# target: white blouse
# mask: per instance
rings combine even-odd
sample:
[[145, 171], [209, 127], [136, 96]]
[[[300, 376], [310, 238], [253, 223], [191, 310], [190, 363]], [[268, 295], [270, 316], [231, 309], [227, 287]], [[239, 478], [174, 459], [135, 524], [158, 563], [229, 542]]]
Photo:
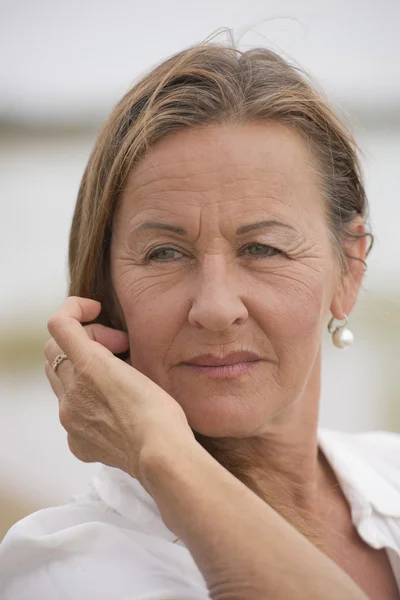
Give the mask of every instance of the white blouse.
[[[0, 546], [0, 600], [203, 600], [210, 598], [204, 578], [184, 544], [164, 525], [155, 502], [136, 479], [117, 469], [99, 464], [98, 474], [92, 480], [86, 493], [74, 496], [70, 503], [62, 506], [40, 510], [19, 521], [9, 530]], [[318, 433], [319, 444], [335, 473], [351, 508], [352, 521], [362, 539], [373, 548], [386, 550], [400, 590], [400, 435], [382, 431], [352, 434], [320, 429]]]

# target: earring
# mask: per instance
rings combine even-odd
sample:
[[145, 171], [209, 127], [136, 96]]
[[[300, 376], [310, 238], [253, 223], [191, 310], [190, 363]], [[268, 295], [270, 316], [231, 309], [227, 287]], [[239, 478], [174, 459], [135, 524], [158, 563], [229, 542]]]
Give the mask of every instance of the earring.
[[333, 316], [328, 325], [328, 330], [332, 335], [332, 340], [334, 345], [339, 348], [343, 349], [353, 344], [354, 338], [353, 333], [346, 326], [348, 321], [347, 317], [343, 312], [345, 322], [341, 325], [334, 327], [332, 323], [336, 320]]

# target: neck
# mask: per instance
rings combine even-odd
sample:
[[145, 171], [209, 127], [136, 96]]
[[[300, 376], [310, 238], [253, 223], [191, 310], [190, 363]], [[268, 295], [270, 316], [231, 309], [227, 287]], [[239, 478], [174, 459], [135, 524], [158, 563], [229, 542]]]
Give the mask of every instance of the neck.
[[194, 432], [196, 439], [216, 460], [273, 508], [323, 552], [330, 555], [322, 540], [324, 526], [323, 522], [326, 508], [326, 499], [330, 496], [336, 477], [318, 446], [317, 435], [319, 396], [320, 387], [319, 377], [312, 377], [301, 398], [279, 414], [265, 429], [262, 433], [246, 438], [212, 438]]

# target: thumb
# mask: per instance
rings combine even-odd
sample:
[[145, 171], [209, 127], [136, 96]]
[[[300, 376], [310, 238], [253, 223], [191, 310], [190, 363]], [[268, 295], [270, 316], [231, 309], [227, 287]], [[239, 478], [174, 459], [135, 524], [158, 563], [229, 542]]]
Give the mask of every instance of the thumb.
[[127, 351], [129, 348], [129, 341], [128, 334], [122, 331], [107, 327], [101, 324], [91, 324], [84, 326], [84, 328], [87, 334], [91, 339], [97, 342], [106, 348], [114, 354], [118, 354]]

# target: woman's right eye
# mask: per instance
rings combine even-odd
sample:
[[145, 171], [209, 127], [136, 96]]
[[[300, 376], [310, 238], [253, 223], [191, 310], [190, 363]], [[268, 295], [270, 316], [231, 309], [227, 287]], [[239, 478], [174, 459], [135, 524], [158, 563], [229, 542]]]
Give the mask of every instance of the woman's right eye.
[[179, 254], [183, 254], [177, 250], [173, 248], [166, 247], [162, 247], [152, 251], [146, 256], [146, 260], [149, 261], [168, 262], [175, 259], [171, 258], [171, 253], [175, 252]]

